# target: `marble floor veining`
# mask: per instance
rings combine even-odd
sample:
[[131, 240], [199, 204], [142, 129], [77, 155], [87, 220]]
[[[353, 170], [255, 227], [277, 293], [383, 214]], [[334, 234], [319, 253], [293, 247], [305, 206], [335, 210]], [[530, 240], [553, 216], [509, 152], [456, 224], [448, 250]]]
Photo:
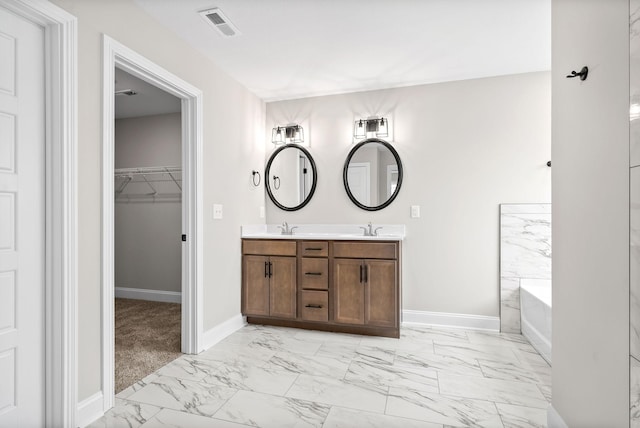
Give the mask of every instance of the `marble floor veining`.
[[113, 408], [89, 427], [226, 427], [322, 428], [397, 427], [489, 427], [512, 428], [546, 427], [546, 410], [551, 397], [551, 369], [521, 335], [454, 329], [419, 327], [402, 327], [400, 339], [393, 339], [263, 326], [247, 325], [200, 355], [184, 355], [118, 394]]

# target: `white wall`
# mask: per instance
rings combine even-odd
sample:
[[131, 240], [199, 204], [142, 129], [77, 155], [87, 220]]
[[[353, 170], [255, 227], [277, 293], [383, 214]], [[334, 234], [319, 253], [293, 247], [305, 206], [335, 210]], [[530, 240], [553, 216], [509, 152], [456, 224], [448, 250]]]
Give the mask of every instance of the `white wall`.
[[[240, 313], [241, 258], [240, 241], [240, 225], [260, 223], [259, 207], [264, 204], [264, 189], [251, 186], [251, 171], [262, 167], [264, 160], [264, 103], [238, 83], [222, 72], [204, 56], [143, 12], [130, 0], [107, 1], [53, 0], [58, 5], [78, 18], [78, 112], [79, 204], [78, 221], [79, 251], [78, 375], [79, 401], [101, 390], [101, 293], [101, 228], [102, 100], [102, 33], [109, 35], [204, 92], [203, 114], [204, 216], [204, 331]], [[224, 219], [214, 221], [212, 217], [213, 203], [224, 204]]]
[[[181, 292], [181, 274], [182, 246], [181, 237], [182, 225], [181, 200], [175, 199], [150, 198], [129, 200], [115, 198], [115, 287]], [[181, 165], [181, 113], [176, 113], [115, 120], [115, 168], [127, 168]], [[181, 190], [173, 183], [164, 183], [157, 190], [179, 194]], [[151, 190], [144, 187], [144, 192]]]
[[630, 426], [635, 428], [640, 426], [640, 118], [637, 113], [640, 102], [640, 22], [637, 18], [640, 14], [640, 0], [630, 0], [630, 20], [631, 24], [630, 35], [630, 144]]
[[[407, 225], [407, 236], [404, 247], [403, 309], [494, 316], [499, 316], [499, 203], [551, 202], [551, 173], [546, 164], [550, 157], [550, 73], [541, 72], [527, 74], [267, 103], [266, 133], [270, 136], [272, 127], [292, 122], [309, 123], [304, 133], [310, 144], [309, 149], [317, 164], [319, 183], [311, 202], [299, 212], [283, 212], [267, 201], [267, 223], [313, 223], [402, 223]], [[394, 124], [394, 146], [402, 159], [405, 176], [398, 198], [385, 210], [367, 213], [353, 205], [346, 195], [342, 180], [342, 167], [352, 145], [353, 124], [356, 119], [390, 112]], [[421, 205], [422, 218], [410, 219], [410, 205]], [[267, 158], [274, 149], [268, 142]]]
[[181, 113], [165, 114], [115, 120], [115, 156], [114, 160], [115, 168], [127, 168], [165, 166], [181, 166]]
[[[553, 209], [552, 214], [553, 260], [553, 407], [569, 427], [629, 427], [629, 4], [628, 0], [585, 1], [569, 0], [554, 0], [552, 4], [552, 101]], [[572, 70], [580, 70], [585, 64], [590, 69], [587, 81], [564, 78]]]

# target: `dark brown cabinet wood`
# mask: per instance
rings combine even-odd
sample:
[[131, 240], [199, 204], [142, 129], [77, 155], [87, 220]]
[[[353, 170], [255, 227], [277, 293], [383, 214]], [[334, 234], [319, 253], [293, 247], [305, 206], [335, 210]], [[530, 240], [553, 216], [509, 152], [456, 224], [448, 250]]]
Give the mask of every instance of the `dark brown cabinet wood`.
[[321, 291], [305, 290], [301, 292], [301, 297], [300, 301], [301, 305], [300, 311], [302, 320], [328, 322], [328, 291]]
[[303, 257], [300, 261], [300, 285], [302, 289], [314, 289], [318, 290], [322, 289], [324, 290], [328, 289], [328, 258], [313, 258]]
[[270, 315], [283, 318], [296, 318], [296, 259], [292, 257], [270, 257], [271, 268], [270, 295]]
[[333, 331], [399, 337], [400, 291], [400, 243], [384, 241], [305, 241], [283, 240], [254, 240], [244, 239], [243, 244], [243, 263], [242, 310], [248, 322]]
[[334, 321], [341, 323], [367, 325], [385, 327], [397, 327], [398, 323], [397, 294], [397, 262], [393, 260], [386, 260], [334, 259], [334, 298], [335, 304]]
[[333, 296], [334, 294], [334, 320], [337, 322], [351, 324], [364, 324], [365, 287], [362, 281], [363, 277], [362, 272], [363, 264], [361, 260], [351, 259], [334, 259], [333, 263], [334, 281]]
[[365, 265], [366, 270], [365, 275], [366, 284], [365, 289], [365, 324], [386, 327], [392, 327], [397, 328], [399, 323], [398, 302], [398, 263], [394, 260], [366, 260]]
[[270, 315], [270, 282], [268, 276], [268, 257], [263, 256], [245, 255], [243, 259], [242, 313], [248, 315], [262, 315], [266, 316]]
[[297, 277], [296, 270], [297, 260], [295, 256], [295, 243], [289, 247], [280, 242], [270, 245], [270, 241], [257, 242], [253, 241], [244, 241], [243, 246], [243, 251], [249, 251], [258, 253], [274, 251], [285, 256], [243, 254], [242, 313], [249, 316], [268, 316], [282, 318], [296, 318], [296, 287]]

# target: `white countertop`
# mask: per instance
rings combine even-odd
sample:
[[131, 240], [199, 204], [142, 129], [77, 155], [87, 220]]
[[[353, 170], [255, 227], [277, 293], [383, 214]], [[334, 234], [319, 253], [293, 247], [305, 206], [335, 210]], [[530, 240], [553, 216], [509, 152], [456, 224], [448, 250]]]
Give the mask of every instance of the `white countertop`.
[[250, 225], [243, 225], [241, 229], [241, 237], [255, 239], [284, 239], [288, 240], [293, 239], [316, 240], [359, 240], [388, 241], [402, 241], [405, 237], [405, 226], [396, 224], [372, 224], [373, 229], [380, 228], [377, 236], [364, 236], [364, 230], [359, 227], [366, 227], [368, 224], [297, 224], [293, 223], [288, 225], [291, 228], [296, 227], [291, 235], [283, 235], [278, 224]]

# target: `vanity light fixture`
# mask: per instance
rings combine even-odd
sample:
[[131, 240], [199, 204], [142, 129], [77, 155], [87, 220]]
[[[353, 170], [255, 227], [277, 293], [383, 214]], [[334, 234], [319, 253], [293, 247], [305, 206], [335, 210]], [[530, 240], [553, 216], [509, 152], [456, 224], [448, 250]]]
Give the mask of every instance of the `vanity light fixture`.
[[278, 126], [272, 129], [272, 144], [304, 143], [304, 134], [302, 126], [295, 124], [291, 125], [283, 126]]
[[354, 126], [354, 137], [358, 139], [363, 139], [369, 137], [388, 137], [388, 119], [383, 117], [381, 118], [376, 118], [360, 119], [355, 121]]

